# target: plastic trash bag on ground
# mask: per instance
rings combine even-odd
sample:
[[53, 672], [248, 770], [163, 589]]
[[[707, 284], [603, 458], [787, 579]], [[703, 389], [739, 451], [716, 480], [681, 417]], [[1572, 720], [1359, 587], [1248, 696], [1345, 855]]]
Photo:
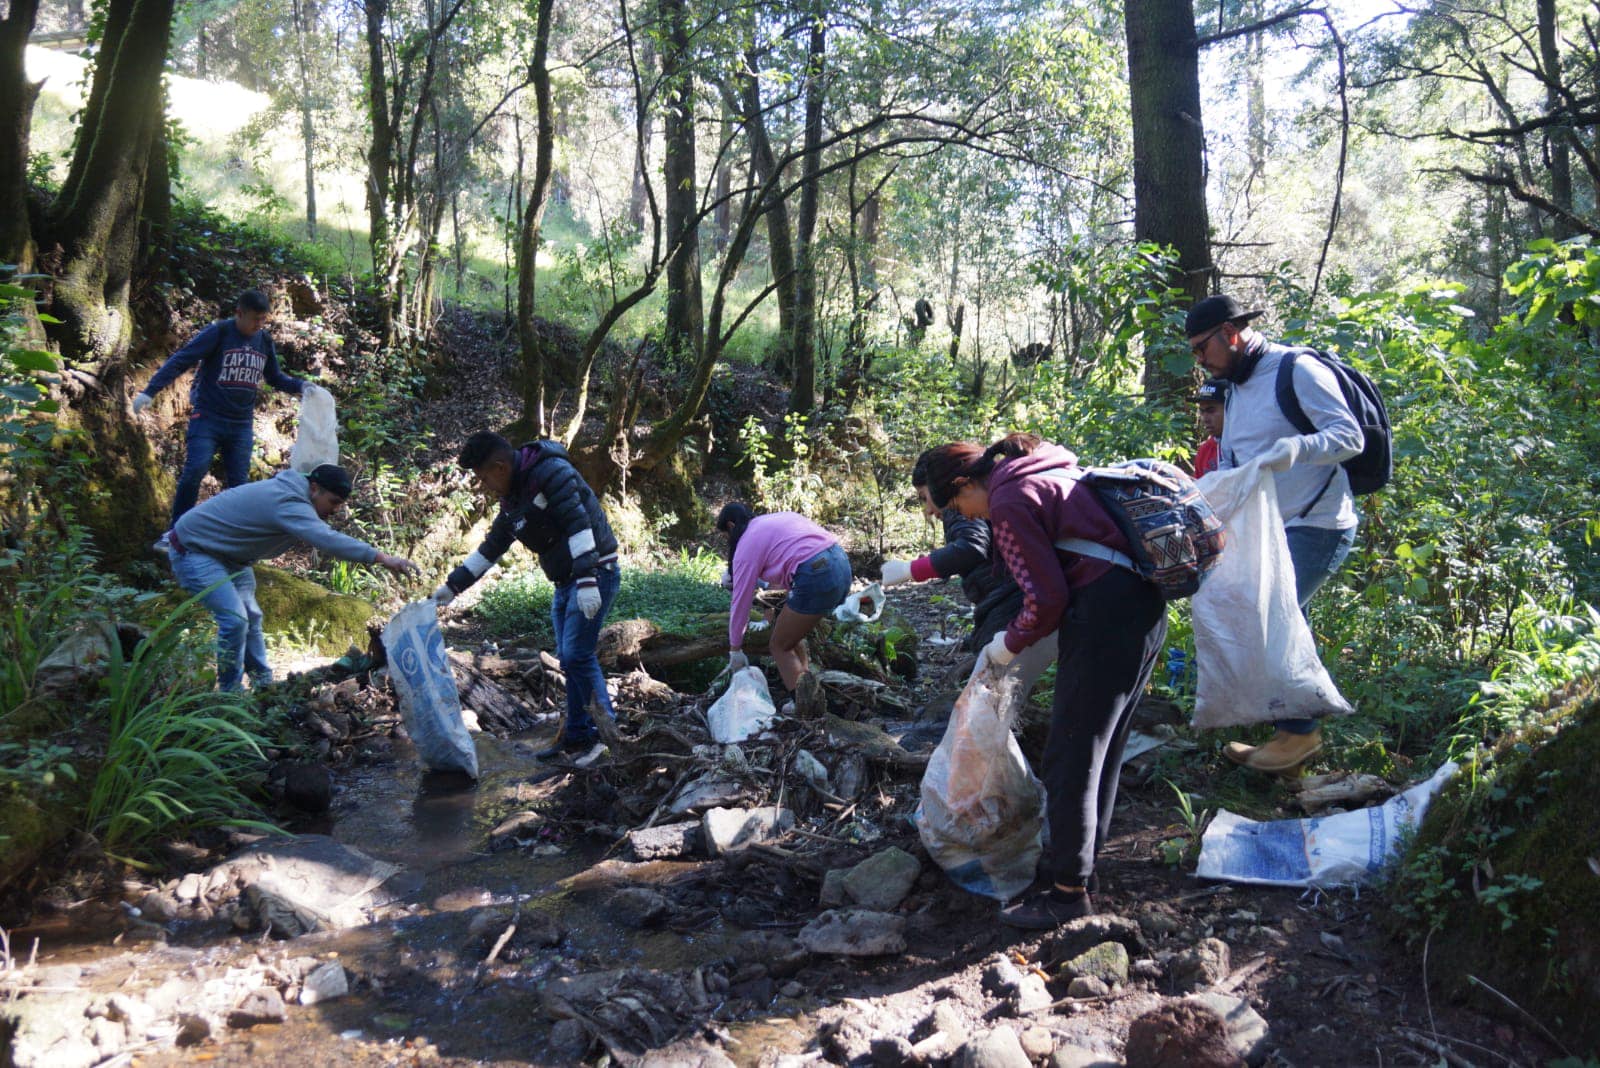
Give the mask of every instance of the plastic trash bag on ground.
[[474, 779], [479, 776], [475, 745], [463, 721], [458, 689], [438, 625], [436, 605], [430, 600], [410, 603], [398, 612], [383, 630], [383, 641], [388, 653], [389, 674], [398, 696], [404, 724], [422, 762], [432, 771], [464, 773]]
[[296, 472], [307, 473], [322, 464], [337, 464], [339, 460], [336, 413], [334, 397], [326, 388], [308, 382], [302, 389], [296, 440], [291, 450], [290, 465]]
[[834, 615], [835, 619], [842, 622], [874, 622], [882, 615], [885, 599], [881, 584], [875, 582], [865, 588], [849, 595], [842, 604], [835, 608]]
[[1428, 780], [1417, 784], [1379, 806], [1315, 818], [1260, 822], [1252, 821], [1225, 810], [1219, 811], [1204, 833], [1196, 874], [1203, 878], [1279, 886], [1324, 887], [1361, 883], [1375, 879], [1395, 854], [1400, 839], [1419, 825], [1432, 799], [1457, 770], [1457, 764], [1446, 763]]
[[1056, 655], [1054, 638], [1035, 643], [998, 676], [982, 658], [954, 707], [945, 735], [931, 757], [921, 785], [921, 802], [914, 817], [923, 845], [954, 882], [968, 891], [1005, 901], [1023, 892], [1034, 879], [1043, 841], [1045, 789], [1029, 768], [1010, 728], [1040, 672]]
[[763, 671], [754, 667], [746, 667], [734, 673], [727, 689], [708, 710], [707, 717], [710, 732], [715, 741], [724, 744], [738, 743], [758, 734], [769, 727], [777, 714]]
[[1349, 714], [1354, 709], [1339, 693], [1318, 656], [1314, 640], [1296, 601], [1294, 573], [1272, 479], [1254, 462], [1244, 467], [1208, 473], [1197, 483], [1226, 528], [1228, 547], [1191, 601], [1198, 673], [1194, 727], [1208, 729], [1286, 719]]

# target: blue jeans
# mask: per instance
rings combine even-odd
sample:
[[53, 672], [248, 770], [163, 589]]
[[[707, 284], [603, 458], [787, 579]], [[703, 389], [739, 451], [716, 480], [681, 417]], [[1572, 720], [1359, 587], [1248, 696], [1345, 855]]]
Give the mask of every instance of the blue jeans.
[[786, 607], [801, 615], [822, 615], [830, 612], [844, 602], [850, 591], [852, 573], [848, 558], [841, 546], [835, 544], [801, 563], [795, 571], [786, 600]]
[[620, 571], [617, 564], [609, 564], [596, 571], [602, 606], [592, 619], [586, 619], [578, 607], [576, 582], [570, 582], [556, 586], [552, 603], [552, 621], [556, 642], [556, 653], [566, 678], [566, 712], [565, 735], [568, 739], [594, 737], [598, 730], [589, 710], [591, 696], [609, 717], [614, 714], [596, 652], [599, 634], [620, 587]]
[[[1285, 528], [1288, 548], [1294, 570], [1298, 605], [1304, 615], [1313, 595], [1340, 567], [1353, 547], [1357, 528], [1340, 530], [1300, 525]], [[1277, 720], [1276, 728], [1295, 734], [1308, 734], [1317, 728], [1316, 721], [1308, 718]]]
[[253, 445], [253, 424], [249, 421], [235, 421], [219, 419], [202, 413], [192, 416], [187, 427], [185, 463], [177, 483], [172, 512], [172, 523], [195, 505], [200, 487], [219, 451], [223, 461], [225, 489], [241, 485], [247, 481]]
[[240, 690], [244, 670], [248, 669], [254, 688], [272, 681], [263, 632], [263, 613], [256, 600], [256, 579], [249, 565], [239, 569], [207, 554], [191, 551], [181, 554], [170, 548], [168, 554], [174, 574], [181, 588], [193, 594], [203, 594], [200, 601], [211, 613], [217, 625], [217, 682], [220, 690]]

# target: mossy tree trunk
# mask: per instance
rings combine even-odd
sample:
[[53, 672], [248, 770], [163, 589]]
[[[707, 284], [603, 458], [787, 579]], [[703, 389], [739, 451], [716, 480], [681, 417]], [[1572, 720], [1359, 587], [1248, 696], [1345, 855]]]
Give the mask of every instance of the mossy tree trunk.
[[27, 40], [34, 26], [39, 0], [12, 0], [9, 11], [0, 22], [0, 264], [14, 265], [21, 274], [31, 271], [34, 264], [35, 244], [28, 212], [27, 168], [30, 148], [32, 111], [42, 83], [30, 83], [25, 76], [24, 57]]
[[60, 249], [51, 311], [62, 323], [52, 331], [69, 363], [85, 366], [102, 378], [126, 357], [132, 336], [129, 300], [138, 260], [138, 246], [152, 146], [163, 120], [161, 78], [167, 55], [174, 0], [111, 0], [107, 7], [102, 39], [69, 173], [50, 212], [50, 241]]
[[665, 98], [664, 121], [664, 163], [666, 234], [669, 247], [666, 281], [665, 341], [667, 348], [686, 363], [694, 361], [703, 351], [705, 336], [700, 274], [698, 227], [702, 216], [697, 210], [695, 114], [695, 74], [691, 52], [690, 15], [687, 0], [659, 0], [661, 77]]

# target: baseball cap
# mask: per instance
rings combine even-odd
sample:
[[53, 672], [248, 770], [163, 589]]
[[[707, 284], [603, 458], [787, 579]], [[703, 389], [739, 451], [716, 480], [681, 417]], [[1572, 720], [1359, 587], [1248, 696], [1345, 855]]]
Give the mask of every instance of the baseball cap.
[[1213, 378], [1205, 381], [1196, 391], [1192, 399], [1197, 403], [1215, 403], [1222, 404], [1226, 402], [1231, 383], [1225, 380]]
[[1231, 295], [1219, 294], [1204, 298], [1193, 305], [1187, 313], [1185, 323], [1185, 335], [1189, 338], [1195, 338], [1226, 322], [1241, 320], [1251, 320], [1265, 313], [1261, 310], [1245, 311]]
[[348, 498], [352, 492], [353, 486], [351, 477], [343, 467], [335, 464], [322, 464], [313, 469], [307, 477], [309, 481], [314, 482], [331, 492], [342, 498]]

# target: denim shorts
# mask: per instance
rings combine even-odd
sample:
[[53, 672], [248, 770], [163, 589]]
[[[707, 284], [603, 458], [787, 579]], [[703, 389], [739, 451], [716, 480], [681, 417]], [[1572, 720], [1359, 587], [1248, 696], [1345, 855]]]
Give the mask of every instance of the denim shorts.
[[820, 615], [830, 612], [844, 601], [850, 590], [852, 575], [848, 557], [840, 545], [835, 544], [800, 564], [794, 574], [787, 597], [787, 607], [796, 613], [810, 615]]

